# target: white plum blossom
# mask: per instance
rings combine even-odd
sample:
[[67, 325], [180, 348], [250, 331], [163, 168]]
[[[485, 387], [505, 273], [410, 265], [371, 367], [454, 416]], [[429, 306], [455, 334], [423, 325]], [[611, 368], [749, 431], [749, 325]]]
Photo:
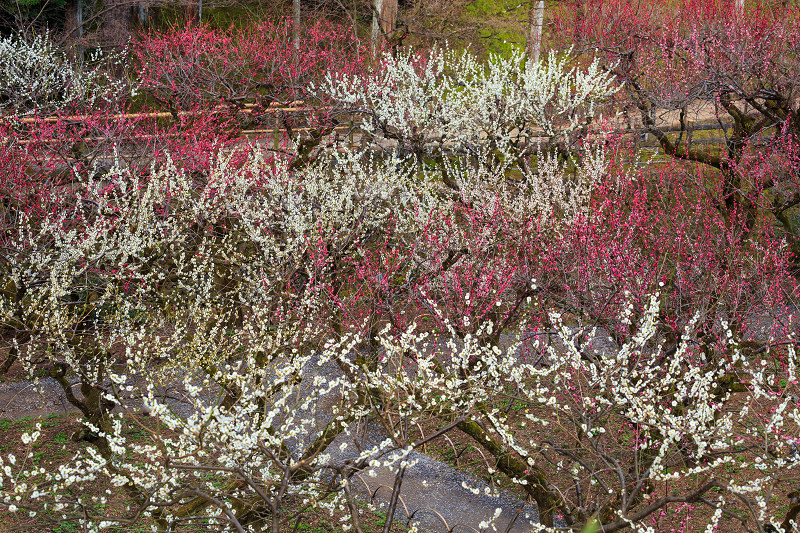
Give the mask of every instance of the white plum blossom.
[[104, 56], [99, 52], [92, 52], [85, 67], [79, 66], [52, 42], [49, 33], [35, 35], [30, 39], [17, 35], [0, 37], [0, 111], [20, 115], [33, 113], [48, 114], [65, 109], [74, 104], [89, 108], [94, 105], [104, 102], [108, 103], [135, 94], [135, 89], [126, 79], [114, 77], [107, 73], [108, 67], [113, 67], [118, 59], [112, 55]]

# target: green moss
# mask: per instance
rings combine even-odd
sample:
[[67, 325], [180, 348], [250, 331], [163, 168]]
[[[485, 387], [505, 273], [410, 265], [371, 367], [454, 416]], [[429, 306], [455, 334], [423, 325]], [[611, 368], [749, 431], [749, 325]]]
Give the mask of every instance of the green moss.
[[502, 57], [509, 57], [513, 51], [521, 51], [525, 49], [525, 39], [522, 33], [509, 30], [480, 30], [479, 35], [485, 42], [487, 52], [496, 54]]
[[203, 22], [217, 28], [226, 29], [231, 27], [242, 28], [252, 25], [254, 12], [248, 8], [231, 6], [224, 8], [203, 9]]
[[475, 0], [466, 7], [467, 13], [477, 16], [486, 15], [502, 15], [519, 11], [528, 4], [522, 0]]

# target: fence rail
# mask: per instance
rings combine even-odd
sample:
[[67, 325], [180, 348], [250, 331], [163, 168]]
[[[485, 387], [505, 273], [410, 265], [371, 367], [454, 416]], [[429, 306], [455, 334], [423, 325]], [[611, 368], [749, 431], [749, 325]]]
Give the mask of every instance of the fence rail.
[[[99, 119], [103, 121], [126, 120], [154, 120], [201, 116], [208, 113], [231, 111], [251, 115], [258, 113], [259, 117], [273, 116], [276, 125], [258, 128], [242, 129], [239, 133], [242, 137], [256, 140], [260, 137], [278, 147], [286, 130], [278, 121], [281, 113], [293, 113], [295, 119], [300, 118], [300, 122], [291, 131], [302, 134], [316, 129], [303, 124], [305, 116], [314, 111], [330, 111], [331, 107], [311, 108], [302, 99], [285, 103], [273, 103], [263, 109], [254, 104], [245, 104], [241, 107], [217, 106], [208, 110], [169, 112], [126, 113], [101, 117], [85, 114], [39, 117], [23, 117], [17, 120], [26, 125], [57, 122], [78, 123]], [[686, 134], [680, 142], [692, 145], [724, 145], [727, 140], [724, 136], [694, 138], [694, 133], [703, 132], [726, 131], [734, 127], [733, 123], [727, 122], [691, 124], [684, 126], [675, 123], [659, 128], [663, 133], [676, 133], [681, 132]], [[161, 133], [135, 132], [117, 136], [89, 135], [79, 138], [82, 143], [101, 143], [106, 140], [116, 150], [127, 142], [148, 142], [164, 138], [178, 137], [179, 133]], [[348, 132], [350, 146], [360, 146], [366, 148], [365, 139], [359, 129], [359, 122], [356, 117], [351, 117], [350, 122], [332, 128], [332, 132]], [[639, 141], [648, 143], [653, 140], [643, 127], [630, 126], [611, 130], [607, 133], [623, 136], [639, 136]], [[32, 143], [55, 144], [57, 140], [18, 138], [11, 141], [20, 145], [27, 145]], [[539, 144], [547, 141], [546, 136], [525, 138], [531, 152], [535, 152]], [[392, 144], [381, 145], [374, 142], [373, 150], [382, 151], [391, 148]], [[43, 156], [42, 163], [54, 160], [61, 161], [65, 158]], [[103, 160], [109, 156], [96, 153], [92, 159]], [[763, 139], [771, 130], [766, 130], [757, 136]], [[0, 116], [0, 122], [10, 118]], [[139, 155], [131, 153], [127, 155], [132, 158]], [[659, 144], [653, 142], [653, 147], [657, 149]]]
[[[163, 118], [174, 118], [174, 116], [197, 116], [209, 112], [230, 110], [232, 106], [216, 106], [210, 110], [200, 111], [156, 112], [113, 114], [101, 118], [105, 120]], [[24, 117], [19, 120], [24, 123], [31, 123], [44, 122], [55, 123], [61, 121], [76, 122], [85, 121], [97, 117], [85, 115], [52, 115], [45, 117]], [[297, 100], [284, 105], [277, 103], [271, 104], [266, 108], [259, 111], [264, 114], [276, 113], [282, 111], [286, 112], [291, 111], [303, 111], [310, 108], [302, 106], [306, 103], [301, 100]], [[239, 108], [234, 108], [237, 112], [241, 112], [247, 114], [251, 114], [259, 110], [258, 105], [248, 103]], [[325, 107], [317, 109], [330, 109]]]

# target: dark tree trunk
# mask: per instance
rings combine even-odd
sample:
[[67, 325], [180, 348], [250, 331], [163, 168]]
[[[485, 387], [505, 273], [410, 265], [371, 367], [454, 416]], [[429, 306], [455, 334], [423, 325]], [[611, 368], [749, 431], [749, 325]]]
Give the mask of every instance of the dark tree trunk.
[[81, 41], [82, 35], [82, 22], [83, 16], [82, 11], [81, 0], [67, 0], [65, 4], [64, 40], [65, 47], [70, 48], [74, 47]]
[[103, 44], [113, 46], [124, 45], [129, 41], [131, 33], [131, 28], [133, 4], [130, 0], [107, 0], [102, 17], [102, 25]]

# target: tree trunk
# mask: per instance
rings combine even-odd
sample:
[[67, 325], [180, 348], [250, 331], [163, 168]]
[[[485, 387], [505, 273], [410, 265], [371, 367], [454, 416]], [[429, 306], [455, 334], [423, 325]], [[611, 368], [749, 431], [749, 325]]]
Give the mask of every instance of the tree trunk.
[[538, 62], [540, 57], [543, 32], [543, 23], [545, 4], [544, 0], [533, 0], [530, 7], [528, 15], [528, 25], [527, 52], [531, 61]]
[[373, 15], [371, 37], [371, 48], [373, 57], [376, 57], [380, 42], [380, 27], [379, 14], [382, 10], [383, 0], [374, 0], [373, 11]]
[[139, 24], [141, 27], [145, 27], [149, 25], [149, 13], [148, 6], [145, 2], [140, 2], [137, 6], [137, 12]]
[[353, 0], [352, 15], [353, 31], [353, 35], [356, 40], [358, 39], [358, 0]]
[[64, 45], [68, 48], [75, 46], [80, 47], [80, 42], [82, 39], [82, 29], [83, 17], [82, 0], [67, 0], [65, 5], [64, 40]]
[[197, 20], [197, 6], [192, 2], [185, 4], [184, 10], [186, 23], [189, 24]]
[[381, 21], [381, 29], [384, 36], [390, 34], [395, 28], [398, 9], [398, 0], [382, 0]]
[[293, 0], [293, 38], [294, 46], [295, 50], [299, 50], [300, 46], [300, 31], [301, 17], [300, 0]]
[[573, 8], [574, 12], [573, 35], [572, 41], [577, 48], [582, 47], [584, 40], [584, 36], [582, 32], [583, 18], [583, 9], [582, 0], [575, 0]]
[[381, 43], [386, 36], [391, 34], [395, 28], [398, 8], [397, 0], [374, 0], [373, 11], [372, 36], [371, 39], [373, 56], [376, 55]]
[[132, 10], [132, 3], [128, 0], [108, 0], [105, 7], [105, 11], [102, 17], [103, 29], [102, 27], [103, 40], [103, 44], [112, 45], [123, 45], [128, 43], [131, 32]]

